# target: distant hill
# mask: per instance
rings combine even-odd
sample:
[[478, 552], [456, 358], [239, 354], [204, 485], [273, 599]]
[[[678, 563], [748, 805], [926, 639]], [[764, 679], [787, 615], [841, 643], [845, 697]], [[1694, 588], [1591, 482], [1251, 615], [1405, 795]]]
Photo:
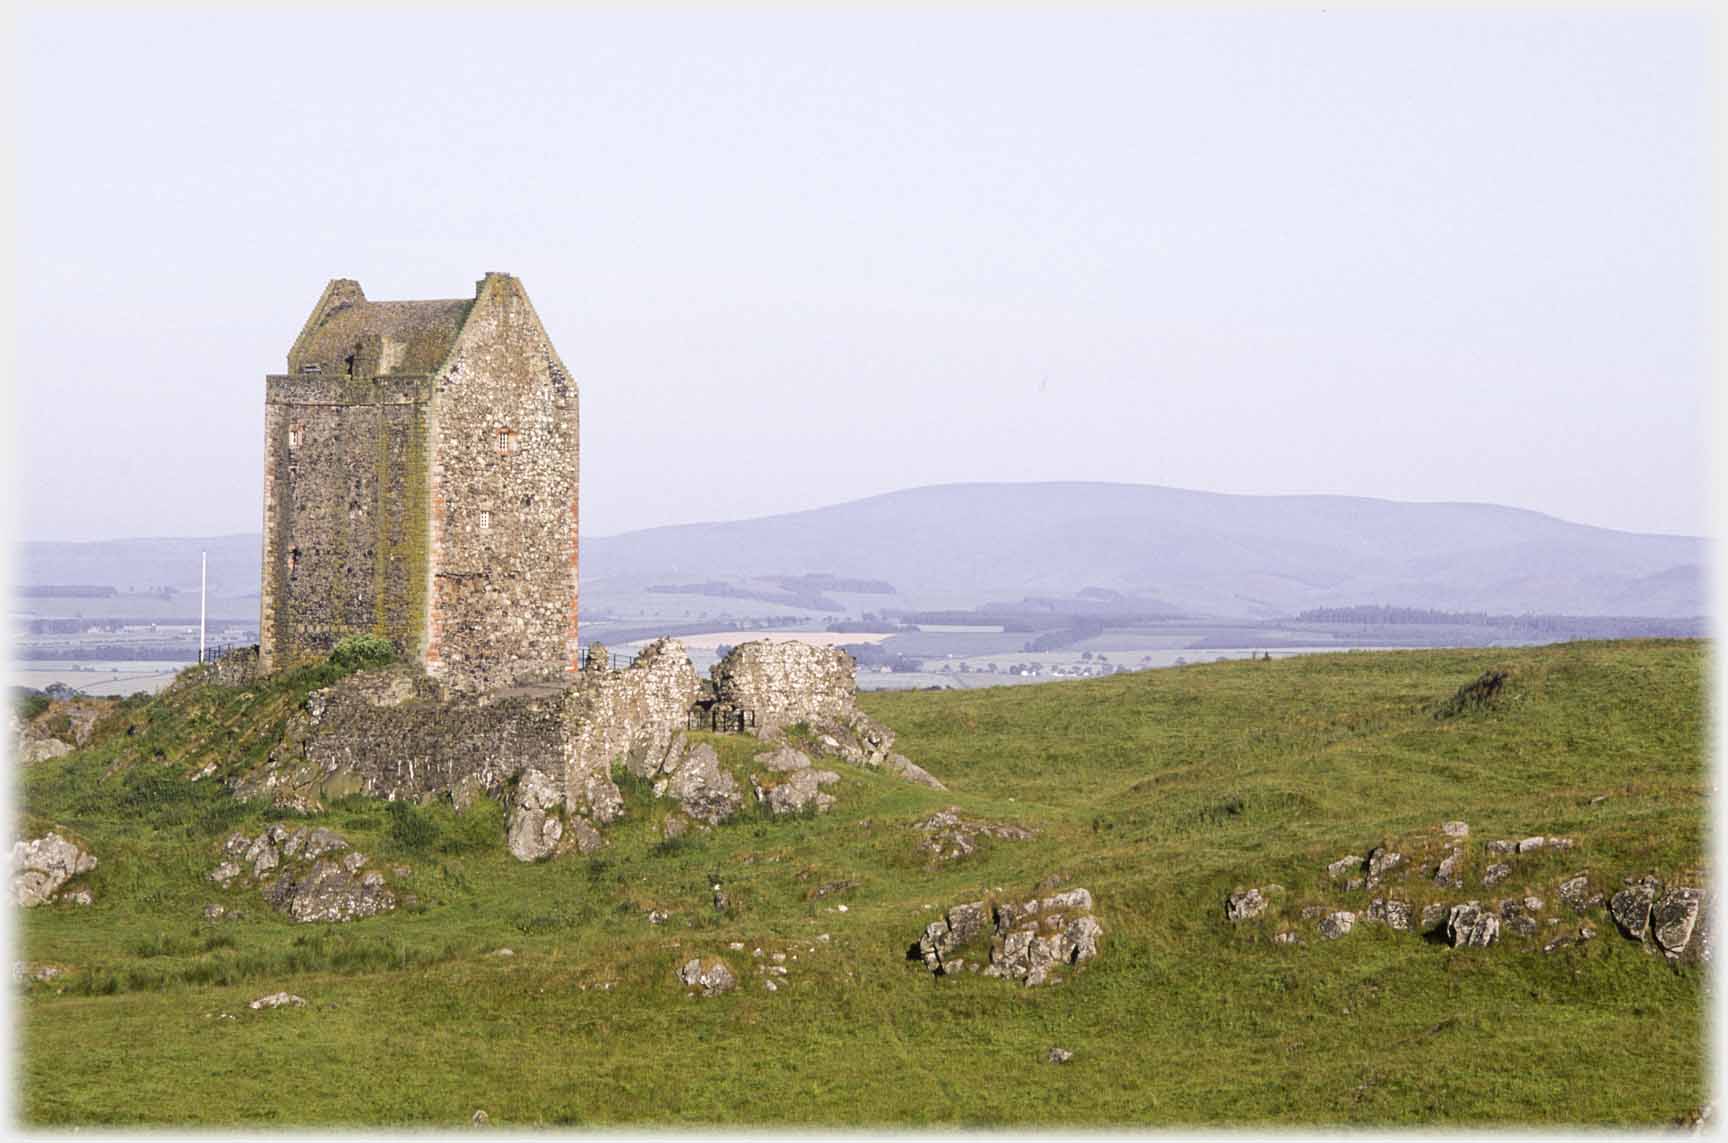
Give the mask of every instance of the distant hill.
[[1228, 495], [1152, 486], [1095, 483], [947, 484], [913, 489], [815, 510], [741, 521], [667, 527], [584, 540], [584, 581], [596, 593], [653, 583], [822, 572], [887, 580], [905, 597], [966, 595], [997, 600], [1105, 589], [1190, 612], [1224, 616], [1269, 616], [1328, 606], [1382, 604], [1461, 610], [1693, 617], [1707, 612], [1706, 542], [1698, 538], [1628, 533], [1570, 523], [1541, 513], [1486, 504], [1398, 502], [1357, 497]]
[[[820, 575], [892, 585], [896, 593], [872, 596], [867, 607], [944, 608], [1041, 596], [1113, 594], [1155, 610], [1238, 617], [1289, 615], [1312, 608], [1378, 604], [1457, 611], [1686, 617], [1708, 613], [1707, 542], [1699, 538], [1630, 533], [1572, 523], [1531, 511], [1486, 504], [1402, 502], [1343, 496], [1245, 496], [1126, 484], [1030, 483], [926, 486], [809, 511], [730, 522], [665, 527], [583, 540], [584, 601], [598, 608], [611, 596], [657, 586]], [[211, 550], [211, 594], [242, 595], [258, 590], [258, 536], [20, 544], [19, 583], [159, 585], [196, 590], [199, 549]]]

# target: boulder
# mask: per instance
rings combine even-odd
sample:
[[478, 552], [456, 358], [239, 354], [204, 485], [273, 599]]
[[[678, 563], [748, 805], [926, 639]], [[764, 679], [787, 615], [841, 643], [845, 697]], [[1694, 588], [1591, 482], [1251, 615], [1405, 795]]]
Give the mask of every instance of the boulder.
[[1589, 908], [1601, 905], [1605, 899], [1601, 893], [1592, 890], [1587, 872], [1581, 872], [1562, 881], [1557, 888], [1557, 894], [1566, 905], [1575, 911], [1581, 912]]
[[1067, 1049], [1059, 1047], [1051, 1047], [1045, 1057], [1050, 1064], [1066, 1064], [1073, 1059], [1073, 1052]]
[[914, 782], [939, 791], [946, 791], [947, 787], [935, 777], [900, 754], [890, 753], [882, 764], [882, 768], [906, 780]]
[[1391, 852], [1377, 846], [1368, 856], [1366, 885], [1369, 889], [1377, 887], [1386, 875], [1401, 867], [1406, 860], [1401, 853]]
[[1483, 908], [1479, 902], [1471, 901], [1451, 908], [1447, 917], [1446, 926], [1447, 938], [1452, 947], [1488, 947], [1498, 938], [1500, 927], [1500, 919], [1493, 911]]
[[563, 823], [556, 815], [545, 810], [518, 807], [512, 811], [507, 827], [507, 849], [517, 860], [525, 862], [539, 861], [552, 857], [558, 850], [563, 837]]
[[963, 817], [958, 806], [949, 806], [914, 824], [913, 828], [925, 835], [918, 848], [934, 861], [944, 862], [966, 857], [976, 852], [978, 839], [984, 837], [1012, 840], [1027, 840], [1035, 836], [1033, 831], [1019, 825]]
[[1366, 863], [1362, 856], [1348, 855], [1330, 863], [1327, 867], [1327, 872], [1332, 879], [1337, 880], [1343, 879], [1363, 869]]
[[1376, 923], [1383, 923], [1396, 931], [1408, 932], [1411, 928], [1413, 920], [1413, 910], [1408, 902], [1396, 899], [1378, 898], [1370, 902], [1365, 919]]
[[1463, 884], [1462, 872], [1464, 861], [1464, 852], [1462, 848], [1454, 846], [1439, 863], [1433, 878], [1436, 884], [1450, 888], [1461, 888]]
[[253, 1010], [261, 1010], [285, 1007], [303, 1007], [307, 1003], [302, 997], [282, 991], [257, 998], [248, 1003], [248, 1007]]
[[1703, 893], [1696, 888], [1676, 887], [1669, 890], [1656, 901], [1652, 909], [1650, 928], [1657, 944], [1668, 957], [1677, 958], [1686, 952], [1694, 934], [1703, 900]]
[[72, 745], [57, 738], [26, 739], [22, 744], [20, 755], [21, 762], [27, 765], [46, 761], [69, 754], [75, 749]]
[[1609, 902], [1609, 912], [1616, 925], [1628, 939], [1643, 940], [1647, 932], [1651, 913], [1660, 884], [1645, 880], [1633, 884], [1613, 895]]
[[1321, 919], [1317, 929], [1323, 938], [1330, 940], [1338, 939], [1347, 934], [1353, 929], [1356, 919], [1356, 913], [1348, 911], [1333, 911]]
[[690, 958], [680, 969], [678, 975], [680, 981], [690, 994], [711, 997], [733, 990], [737, 984], [737, 979], [725, 961], [718, 957]]
[[[353, 850], [347, 840], [323, 827], [294, 829], [277, 822], [252, 839], [241, 833], [231, 835], [223, 845], [223, 854], [242, 859], [222, 861], [209, 877], [227, 890], [256, 884], [272, 906], [301, 922], [344, 922], [393, 910], [398, 902], [381, 872], [367, 868], [368, 856]], [[213, 920], [220, 912], [213, 914], [208, 907], [205, 915]]]
[[720, 768], [718, 756], [712, 746], [704, 743], [689, 751], [668, 776], [655, 785], [656, 791], [679, 801], [683, 812], [692, 819], [711, 825], [716, 825], [737, 813], [743, 803], [741, 787], [733, 776]]
[[976, 958], [988, 956], [983, 975], [1014, 980], [1031, 987], [1057, 980], [1062, 973], [1096, 957], [1103, 929], [1091, 914], [1092, 897], [1084, 888], [1058, 894], [1014, 903], [972, 902], [949, 909], [941, 919], [928, 925], [912, 954], [937, 975], [950, 975], [962, 971], [977, 971]]
[[1490, 866], [1483, 872], [1482, 884], [1486, 886], [1493, 886], [1509, 877], [1512, 871], [1512, 866], [1508, 863], [1501, 862]]
[[1446, 822], [1441, 825], [1441, 833], [1445, 836], [1457, 839], [1467, 838], [1470, 834], [1470, 826], [1465, 822], [1460, 820]]
[[339, 862], [318, 859], [309, 870], [284, 872], [265, 892], [266, 900], [298, 922], [344, 922], [393, 910], [397, 903], [395, 896], [385, 885], [381, 874], [375, 872], [359, 875]]
[[1225, 917], [1233, 923], [1242, 921], [1259, 915], [1264, 912], [1267, 902], [1259, 889], [1249, 889], [1228, 896], [1225, 905]]
[[38, 839], [16, 841], [12, 853], [11, 898], [15, 906], [32, 907], [49, 902], [72, 878], [97, 868], [97, 859], [78, 845], [53, 830]]
[[757, 799], [775, 816], [797, 813], [812, 808], [817, 812], [824, 812], [835, 803], [834, 797], [821, 791], [821, 786], [839, 780], [840, 775], [831, 771], [805, 768], [784, 775], [777, 781], [765, 780], [756, 775], [751, 775], [751, 783]]

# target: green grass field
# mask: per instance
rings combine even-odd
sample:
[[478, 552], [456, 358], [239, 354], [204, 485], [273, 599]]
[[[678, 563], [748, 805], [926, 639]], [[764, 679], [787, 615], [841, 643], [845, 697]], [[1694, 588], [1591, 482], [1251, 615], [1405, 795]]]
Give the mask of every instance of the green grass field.
[[[93, 907], [44, 906], [21, 916], [18, 958], [67, 967], [61, 979], [19, 990], [20, 1114], [32, 1124], [463, 1125], [482, 1108], [494, 1125], [747, 1124], [897, 1125], [1668, 1124], [1707, 1100], [1703, 971], [1671, 965], [1621, 937], [1598, 911], [1599, 938], [1546, 956], [1528, 939], [1468, 951], [1368, 924], [1333, 942], [1318, 939], [1302, 905], [1363, 909], [1367, 895], [1331, 888], [1324, 864], [1382, 842], [1411, 848], [1450, 818], [1471, 824], [1469, 890], [1442, 894], [1417, 874], [1405, 886], [1413, 902], [1540, 894], [1561, 917], [1554, 881], [1583, 867], [1609, 892], [1632, 873], [1703, 885], [1707, 799], [1705, 643], [1649, 641], [1488, 650], [1365, 653], [1202, 665], [1087, 681], [964, 692], [870, 693], [862, 705], [900, 733], [898, 748], [950, 785], [947, 794], [846, 767], [831, 814], [772, 822], [754, 813], [698, 837], [660, 842], [665, 805], [627, 786], [629, 813], [601, 854], [522, 866], [503, 850], [499, 808], [399, 810], [351, 797], [317, 817], [371, 855], [411, 866], [416, 906], [348, 925], [294, 925], [247, 892], [224, 892], [204, 880], [228, 831], [261, 828], [271, 813], [180, 777], [206, 751], [256, 757], [317, 671], [241, 697], [209, 687], [126, 710], [139, 730], [29, 769], [20, 786], [25, 829], [70, 829], [99, 856]], [[1101, 955], [1064, 985], [1035, 989], [975, 976], [935, 979], [905, 953], [940, 909], [998, 888], [1010, 896], [1057, 872], [1092, 891], [1105, 932]], [[1034, 841], [986, 841], [972, 857], [932, 867], [909, 823], [946, 805], [1037, 829]], [[1537, 834], [1574, 837], [1575, 851], [1521, 860], [1513, 880], [1482, 890], [1483, 842]], [[687, 999], [674, 974], [691, 955], [725, 956], [741, 980], [734, 994]], [[1438, 720], [1439, 705], [1489, 667], [1512, 672], [1499, 705]], [[1234, 927], [1222, 915], [1227, 892], [1271, 881], [1287, 887], [1270, 914]], [[305, 1008], [249, 1011], [247, 1000], [282, 989], [306, 997]], [[788, 985], [770, 994], [754, 968], [785, 952]], [[726, 760], [748, 757], [749, 741], [714, 738]], [[723, 916], [710, 900], [715, 875], [732, 899]], [[209, 901], [246, 914], [205, 923]], [[1279, 927], [1296, 928], [1303, 944], [1274, 944]], [[1044, 1062], [1055, 1045], [1075, 1052], [1071, 1064]]]

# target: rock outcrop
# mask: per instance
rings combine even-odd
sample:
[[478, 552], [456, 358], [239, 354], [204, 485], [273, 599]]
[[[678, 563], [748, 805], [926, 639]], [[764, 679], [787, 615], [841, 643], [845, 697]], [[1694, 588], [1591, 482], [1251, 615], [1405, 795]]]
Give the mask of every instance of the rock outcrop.
[[940, 790], [946, 786], [893, 749], [895, 732], [863, 713], [856, 705], [855, 663], [844, 651], [797, 642], [760, 640], [739, 644], [712, 669], [712, 694], [698, 708], [711, 725], [721, 728], [739, 726], [768, 741], [783, 741], [794, 727], [808, 732], [801, 740], [809, 750], [855, 765], [884, 769], [902, 778]]
[[226, 890], [256, 886], [270, 905], [299, 922], [347, 922], [396, 909], [398, 900], [381, 871], [368, 868], [368, 858], [335, 833], [325, 828], [292, 828], [277, 822], [254, 838], [238, 832], [228, 837], [222, 850], [226, 859], [208, 876]]
[[678, 975], [680, 981], [690, 994], [711, 997], [734, 990], [738, 980], [724, 959], [716, 957], [700, 957], [688, 960], [680, 969]]
[[1093, 899], [1087, 890], [1078, 888], [1013, 904], [981, 900], [951, 907], [942, 919], [931, 923], [910, 954], [938, 975], [952, 975], [965, 971], [1015, 980], [1031, 987], [1059, 980], [1063, 972], [1087, 963], [1097, 955], [1102, 928], [1092, 914]]
[[976, 852], [979, 838], [989, 838], [1018, 841], [1029, 840], [1035, 836], [1034, 831], [1012, 823], [990, 821], [965, 817], [958, 806], [949, 806], [914, 824], [913, 828], [925, 835], [917, 847], [934, 862], [943, 863], [971, 856]]
[[11, 899], [15, 906], [32, 907], [51, 902], [75, 877], [94, 870], [98, 863], [95, 857], [73, 841], [53, 830], [37, 839], [16, 841], [12, 851], [11, 866]]

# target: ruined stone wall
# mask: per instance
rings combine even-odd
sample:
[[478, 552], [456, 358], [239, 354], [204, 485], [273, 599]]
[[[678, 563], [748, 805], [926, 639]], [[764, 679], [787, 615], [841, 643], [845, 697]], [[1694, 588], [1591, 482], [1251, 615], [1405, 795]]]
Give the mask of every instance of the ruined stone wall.
[[266, 408], [264, 559], [261, 593], [260, 653], [262, 669], [273, 670], [302, 654], [324, 653], [346, 634], [373, 633], [390, 638], [404, 656], [418, 655], [423, 626], [426, 561], [426, 402], [430, 380], [413, 375], [381, 378], [280, 374], [267, 379]]
[[565, 713], [567, 727], [562, 772], [566, 810], [605, 824], [622, 814], [622, 798], [610, 774], [615, 764], [645, 775], [654, 771], [686, 727], [690, 708], [701, 689], [701, 680], [680, 642], [663, 638], [643, 649], [632, 666], [621, 670], [598, 668], [583, 671], [568, 694]]
[[265, 779], [267, 790], [281, 800], [308, 804], [356, 792], [388, 799], [417, 800], [431, 794], [451, 794], [459, 803], [481, 794], [500, 795], [512, 779], [527, 769], [557, 770], [564, 757], [563, 692], [551, 691], [491, 699], [442, 692], [412, 670], [400, 667], [356, 674], [312, 695]]
[[786, 726], [802, 721], [814, 725], [848, 721], [856, 715], [855, 661], [843, 651], [796, 642], [763, 640], [741, 644], [711, 669], [718, 704], [754, 713], [757, 734], [769, 735]]
[[518, 280], [505, 275], [487, 275], [446, 367], [437, 378], [431, 422], [429, 609], [425, 659], [428, 671], [451, 686], [468, 689], [506, 686], [527, 680], [556, 678], [575, 668], [576, 638], [578, 443], [578, 391], [555, 353]]

